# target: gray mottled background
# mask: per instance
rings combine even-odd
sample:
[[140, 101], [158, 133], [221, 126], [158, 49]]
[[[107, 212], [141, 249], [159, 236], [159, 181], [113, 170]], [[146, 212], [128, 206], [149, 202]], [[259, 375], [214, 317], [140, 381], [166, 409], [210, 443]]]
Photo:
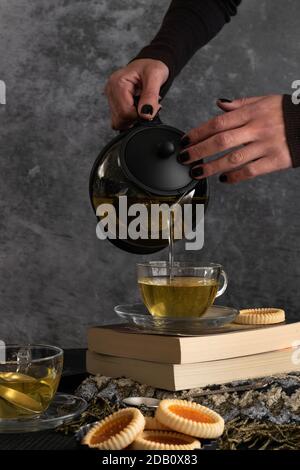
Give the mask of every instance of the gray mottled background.
[[[9, 342], [26, 340], [56, 343], [65, 346], [80, 346], [86, 344], [85, 330], [90, 325], [109, 321], [113, 316], [113, 305], [136, 298], [135, 263], [140, 258], [118, 250], [108, 242], [97, 241], [95, 234], [96, 222], [88, 200], [88, 179], [91, 166], [99, 150], [112, 136], [107, 105], [102, 92], [106, 78], [115, 69], [128, 61], [153, 35], [159, 24], [169, 1], [137, 0], [0, 0], [0, 79], [7, 83], [7, 105], [0, 108], [0, 337]], [[293, 170], [280, 174], [275, 174], [235, 186], [225, 186], [212, 179], [213, 194], [206, 220], [206, 243], [198, 258], [223, 263], [230, 277], [230, 285], [221, 302], [240, 307], [276, 305], [285, 307], [290, 317], [299, 318], [300, 294], [299, 284], [300, 272], [300, 171]], [[238, 16], [207, 46], [195, 56], [175, 83], [164, 103], [163, 120], [185, 130], [216, 113], [214, 98], [289, 92], [292, 80], [299, 79], [300, 43], [299, 39], [300, 7], [298, 0], [244, 0]]]

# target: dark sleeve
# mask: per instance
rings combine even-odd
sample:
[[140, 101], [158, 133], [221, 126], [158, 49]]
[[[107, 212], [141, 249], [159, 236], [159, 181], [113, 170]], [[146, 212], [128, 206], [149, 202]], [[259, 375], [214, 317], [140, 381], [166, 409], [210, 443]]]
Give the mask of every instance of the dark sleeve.
[[293, 167], [300, 167], [300, 104], [295, 104], [293, 103], [290, 95], [283, 95], [283, 113], [284, 117], [285, 127], [287, 142], [290, 152], [293, 164]]
[[241, 0], [172, 0], [161, 26], [157, 34], [148, 46], [144, 47], [134, 59], [149, 58], [163, 61], [169, 67], [169, 78], [163, 89], [164, 94], [170, 86], [175, 77], [190, 59], [197, 50], [206, 44], [220, 31], [224, 24], [230, 21], [231, 16], [235, 15]]

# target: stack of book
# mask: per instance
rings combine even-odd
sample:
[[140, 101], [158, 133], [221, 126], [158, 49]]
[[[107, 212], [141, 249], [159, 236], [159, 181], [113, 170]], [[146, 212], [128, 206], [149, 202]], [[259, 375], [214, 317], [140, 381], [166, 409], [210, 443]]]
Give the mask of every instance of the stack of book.
[[100, 374], [112, 377], [129, 377], [139, 382], [158, 388], [174, 391], [259, 377], [281, 373], [285, 373], [300, 370], [300, 354], [295, 345], [300, 338], [300, 322], [294, 322], [262, 327], [251, 328], [243, 325], [232, 325], [217, 332], [212, 331], [200, 336], [168, 336], [149, 334], [133, 331], [128, 326], [102, 326], [89, 328], [88, 335], [87, 371], [92, 374]]

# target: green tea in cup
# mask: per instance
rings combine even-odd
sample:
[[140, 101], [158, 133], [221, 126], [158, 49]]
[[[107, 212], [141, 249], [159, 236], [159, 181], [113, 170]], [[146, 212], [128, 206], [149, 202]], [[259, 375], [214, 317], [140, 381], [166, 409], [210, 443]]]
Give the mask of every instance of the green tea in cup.
[[[227, 276], [220, 265], [212, 264], [205, 266], [176, 262], [170, 269], [170, 264], [166, 262], [150, 262], [137, 265], [138, 273], [138, 283], [141, 295], [144, 303], [151, 315], [161, 317], [201, 317], [213, 303], [216, 297], [221, 295], [226, 290], [227, 284]], [[221, 289], [219, 289], [220, 276], [224, 276], [224, 283]]]
[[56, 392], [60, 380], [63, 363], [63, 351], [59, 348], [50, 346], [34, 345], [26, 346], [5, 346], [5, 350], [6, 356], [5, 361], [0, 361], [0, 419], [27, 418], [37, 416], [44, 412], [50, 404]]

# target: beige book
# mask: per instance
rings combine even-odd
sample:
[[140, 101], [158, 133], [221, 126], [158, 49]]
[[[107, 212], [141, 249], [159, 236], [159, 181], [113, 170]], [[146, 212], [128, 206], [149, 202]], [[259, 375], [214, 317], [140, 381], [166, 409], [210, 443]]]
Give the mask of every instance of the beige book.
[[111, 377], [128, 377], [141, 383], [172, 391], [195, 388], [213, 384], [220, 384], [230, 382], [237, 380], [256, 378], [268, 375], [291, 372], [300, 370], [300, 349], [291, 348], [282, 350], [240, 357], [206, 362], [202, 362], [187, 364], [170, 364], [153, 362], [98, 354], [87, 350], [87, 371], [92, 374], [99, 374]]
[[169, 336], [145, 334], [141, 332], [134, 332], [125, 326], [105, 326], [93, 327], [88, 330], [88, 349], [101, 354], [164, 363], [179, 364], [203, 362], [256, 354], [290, 348], [295, 340], [300, 339], [300, 322], [294, 323], [286, 323], [268, 326], [251, 327], [247, 325], [238, 325], [232, 324], [217, 331], [210, 330], [203, 336]]

